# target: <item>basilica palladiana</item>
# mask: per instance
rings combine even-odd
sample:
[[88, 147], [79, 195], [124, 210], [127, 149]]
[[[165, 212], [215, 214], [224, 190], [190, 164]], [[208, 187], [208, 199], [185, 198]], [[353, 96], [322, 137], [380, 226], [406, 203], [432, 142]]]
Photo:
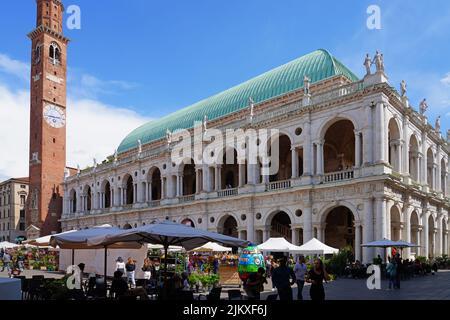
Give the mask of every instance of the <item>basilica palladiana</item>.
[[[420, 246], [403, 251], [405, 256], [437, 256], [449, 253], [448, 224], [450, 205], [449, 198], [448, 165], [450, 152], [449, 139], [441, 134], [439, 118], [432, 126], [427, 117], [427, 101], [409, 101], [405, 81], [395, 89], [389, 82], [382, 55], [377, 52], [373, 59], [368, 55], [364, 63], [366, 74], [362, 80], [326, 50], [317, 50], [220, 93], [136, 129], [123, 139], [115, 154], [104, 161], [66, 177], [64, 181], [64, 208], [61, 222], [63, 231], [108, 224], [122, 228], [132, 228], [165, 219], [261, 243], [271, 237], [283, 237], [295, 244], [301, 244], [314, 237], [336, 248], [351, 246], [357, 260], [369, 263], [378, 252], [360, 245], [374, 240], [387, 239], [408, 241]], [[250, 149], [250, 143], [241, 142], [238, 149], [224, 142], [222, 150], [216, 150], [215, 158], [228, 161], [205, 162], [196, 156], [186, 156], [181, 163], [173, 160], [179, 140], [176, 133], [182, 130], [193, 135], [216, 129], [224, 130], [256, 131], [276, 129], [279, 133], [267, 141], [258, 139], [254, 144], [268, 143], [271, 163], [258, 160], [254, 163], [242, 156], [242, 149]], [[215, 140], [203, 139], [200, 152]], [[268, 173], [267, 167], [277, 162], [277, 170]], [[276, 138], [277, 152], [270, 152]]]

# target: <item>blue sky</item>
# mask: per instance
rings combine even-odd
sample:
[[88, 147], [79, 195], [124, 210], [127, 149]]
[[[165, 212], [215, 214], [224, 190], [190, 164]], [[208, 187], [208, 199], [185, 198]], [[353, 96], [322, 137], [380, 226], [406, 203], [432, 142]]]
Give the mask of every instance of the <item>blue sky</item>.
[[[340, 1], [260, 0], [168, 0], [160, 1], [138, 0], [120, 1], [64, 0], [65, 5], [79, 5], [82, 15], [81, 30], [66, 30], [65, 34], [72, 39], [69, 49], [69, 71], [68, 88], [69, 102], [73, 103], [72, 110], [83, 109], [87, 112], [92, 104], [113, 115], [119, 110], [118, 116], [110, 121], [120, 124], [119, 118], [126, 118], [122, 130], [105, 150], [94, 154], [90, 147], [77, 151], [79, 142], [74, 137], [71, 154], [79, 153], [84, 155], [68, 161], [83, 163], [91, 156], [104, 157], [120, 142], [120, 136], [141, 122], [164, 115], [221, 91], [318, 48], [325, 48], [361, 77], [364, 71], [362, 64], [366, 52], [373, 54], [378, 48], [384, 53], [386, 66], [391, 85], [397, 87], [402, 78], [408, 82], [408, 95], [413, 106], [418, 106], [420, 100], [426, 97], [430, 106], [428, 117], [433, 124], [437, 115], [442, 115], [443, 133], [450, 127], [450, 2], [446, 0], [420, 1], [384, 1], [344, 0]], [[30, 58], [30, 42], [25, 35], [35, 27], [35, 0], [3, 2], [0, 20], [0, 88], [23, 103], [28, 86], [26, 67]], [[367, 7], [373, 4], [380, 5], [382, 30], [370, 30], [366, 28]], [[93, 128], [83, 128], [90, 124], [84, 120], [76, 130], [97, 134]]]

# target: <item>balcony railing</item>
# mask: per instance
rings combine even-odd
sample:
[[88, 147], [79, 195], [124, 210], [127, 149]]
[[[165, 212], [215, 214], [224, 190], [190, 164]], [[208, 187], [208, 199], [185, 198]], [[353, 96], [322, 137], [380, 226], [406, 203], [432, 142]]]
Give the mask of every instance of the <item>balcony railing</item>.
[[195, 195], [184, 195], [186, 196], [181, 196], [178, 198], [180, 203], [182, 203], [191, 202], [195, 200]]
[[218, 192], [218, 197], [227, 197], [234, 196], [238, 194], [238, 188], [230, 188], [232, 189], [228, 189], [220, 190]]
[[285, 180], [281, 181], [271, 182], [266, 185], [266, 191], [280, 190], [285, 189], [291, 188], [291, 180]]
[[349, 180], [354, 178], [354, 171], [352, 170], [348, 170], [346, 171], [342, 171], [338, 172], [328, 173], [323, 176], [323, 182], [325, 183], [329, 183], [333, 182]]
[[148, 204], [149, 207], [156, 207], [160, 206], [161, 201], [159, 200], [152, 200], [154, 201], [149, 201]]

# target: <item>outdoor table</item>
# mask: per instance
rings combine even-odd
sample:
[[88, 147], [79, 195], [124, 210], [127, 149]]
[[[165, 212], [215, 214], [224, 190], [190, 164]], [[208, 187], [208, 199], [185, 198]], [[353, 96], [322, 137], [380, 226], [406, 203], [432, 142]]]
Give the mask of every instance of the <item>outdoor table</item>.
[[0, 278], [0, 301], [3, 300], [21, 300], [22, 296], [21, 291], [21, 279], [11, 278]]

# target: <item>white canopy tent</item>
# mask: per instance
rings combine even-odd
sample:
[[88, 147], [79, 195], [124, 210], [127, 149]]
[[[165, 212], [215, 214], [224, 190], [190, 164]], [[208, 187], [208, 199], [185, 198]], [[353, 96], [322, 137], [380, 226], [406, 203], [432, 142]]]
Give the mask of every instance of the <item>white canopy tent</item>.
[[214, 242], [208, 242], [202, 246], [191, 250], [191, 252], [228, 252], [232, 251], [232, 248], [226, 247], [223, 246]]
[[[164, 246], [159, 244], [147, 244], [147, 248], [151, 250], [164, 250]], [[169, 246], [168, 251], [171, 252], [180, 252], [184, 250], [184, 248], [180, 246]]]
[[71, 230], [69, 231], [63, 232], [58, 234], [50, 235], [49, 235], [35, 239], [29, 240], [24, 241], [23, 244], [28, 245], [41, 247], [45, 247], [50, 246], [50, 240], [52, 236], [62, 235], [74, 232], [77, 230]]
[[6, 242], [0, 242], [0, 248], [6, 249], [10, 249], [15, 248], [21, 246], [13, 243], [8, 242], [4, 241]]
[[257, 246], [258, 249], [263, 252], [287, 252], [291, 253], [296, 254], [300, 248], [300, 247], [290, 243], [284, 238], [270, 238], [265, 242]]
[[315, 238], [311, 239], [311, 240], [299, 247], [299, 249], [297, 253], [307, 255], [312, 255], [316, 254], [318, 255], [333, 254], [337, 254], [339, 251], [339, 249], [334, 248], [327, 245]]

